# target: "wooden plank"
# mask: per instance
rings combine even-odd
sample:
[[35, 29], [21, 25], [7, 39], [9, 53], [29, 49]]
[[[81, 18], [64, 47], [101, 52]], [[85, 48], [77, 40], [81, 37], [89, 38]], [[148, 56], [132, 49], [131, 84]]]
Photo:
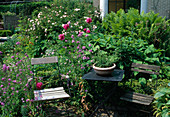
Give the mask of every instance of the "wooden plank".
[[150, 105], [150, 103], [146, 102], [144, 102], [140, 101], [127, 98], [123, 97], [119, 98], [122, 100], [126, 100], [127, 101], [136, 103], [146, 105]]
[[64, 89], [63, 87], [58, 87], [56, 88], [52, 88], [40, 90], [34, 90], [34, 93], [37, 93], [42, 92], [40, 93], [44, 92], [55, 91], [65, 90]]
[[54, 63], [57, 63], [58, 61], [58, 57], [56, 55], [55, 57], [51, 57], [39, 58], [32, 58], [31, 61], [31, 65], [40, 64]]
[[151, 103], [153, 99], [151, 98], [144, 97], [136, 95], [129, 95], [127, 94], [121, 97], [128, 98], [134, 100], [138, 100], [139, 101]]
[[35, 90], [34, 93], [34, 97], [35, 101], [50, 100], [64, 98], [66, 98], [71, 97], [64, 91], [63, 87], [58, 87], [60, 88], [53, 88], [41, 90]]
[[153, 65], [141, 64], [136, 63], [132, 63], [132, 67], [135, 67], [145, 69], [151, 70], [158, 71], [160, 70], [160, 66]]
[[131, 68], [131, 71], [135, 71], [144, 73], [153, 74], [159, 75], [159, 72], [149, 71], [138, 69]]
[[126, 92], [128, 93], [124, 93], [126, 94], [121, 97], [120, 98], [120, 99], [128, 101], [137, 103], [146, 105], [150, 105], [151, 101], [152, 103], [153, 97], [154, 96], [145, 95], [140, 93], [130, 92]]
[[34, 100], [37, 101], [42, 101], [45, 100], [43, 101], [47, 100], [45, 101], [50, 100], [52, 100], [65, 98], [69, 98], [70, 96], [66, 93], [61, 95], [56, 95], [44, 96], [34, 97]]
[[152, 98], [153, 100], [153, 96], [143, 94], [130, 91], [129, 91], [125, 94], [131, 94], [141, 96], [149, 98]]
[[139, 95], [126, 93], [124, 96], [124, 97], [128, 97], [134, 99], [144, 100], [147, 99], [149, 101], [153, 99], [153, 97], [148, 97], [147, 95], [145, 96], [141, 96]]

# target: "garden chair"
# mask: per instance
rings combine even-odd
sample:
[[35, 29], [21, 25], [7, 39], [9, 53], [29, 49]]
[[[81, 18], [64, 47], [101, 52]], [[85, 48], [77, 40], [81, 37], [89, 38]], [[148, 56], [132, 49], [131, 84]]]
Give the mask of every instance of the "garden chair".
[[[34, 90], [34, 100], [37, 101], [46, 101], [65, 98], [69, 98], [70, 96], [70, 91], [69, 86], [68, 84], [69, 94], [65, 92], [64, 87], [51, 88], [47, 89], [39, 90]], [[61, 76], [60, 73], [60, 71], [58, 61], [58, 57], [46, 57], [44, 58], [32, 58], [31, 61], [31, 65], [33, 66], [33, 70], [34, 69], [34, 65], [45, 64], [53, 63], [57, 63], [59, 76]], [[69, 83], [69, 78], [70, 77], [66, 76], [67, 80], [67, 83]], [[36, 79], [36, 84], [37, 82], [37, 77]], [[33, 79], [34, 77], [34, 73], [33, 74]], [[34, 70], [32, 71], [34, 72]]]
[[[124, 95], [120, 97], [120, 99], [126, 101], [130, 102], [144, 105], [148, 106], [152, 103], [153, 99], [153, 96], [145, 95], [146, 94], [137, 93], [129, 91], [127, 91]], [[160, 67], [161, 66], [152, 65], [140, 64], [136, 63], [132, 63], [131, 67], [131, 71], [135, 71], [148, 74], [154, 74], [159, 75]], [[156, 81], [157, 83], [157, 78]], [[132, 83], [132, 80], [131, 81]]]

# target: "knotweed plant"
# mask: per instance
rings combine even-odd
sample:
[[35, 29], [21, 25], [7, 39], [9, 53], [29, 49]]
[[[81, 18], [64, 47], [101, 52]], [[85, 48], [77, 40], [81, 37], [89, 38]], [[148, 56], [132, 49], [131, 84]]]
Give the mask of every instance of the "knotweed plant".
[[[16, 53], [14, 54], [8, 54], [4, 59], [3, 63], [5, 64], [1, 65], [0, 72], [0, 106], [0, 116], [4, 116], [2, 117], [9, 116], [22, 116], [35, 115], [33, 108], [36, 109], [38, 108], [34, 107], [37, 104], [33, 104], [33, 96], [31, 80], [32, 74], [30, 63], [30, 59], [26, 52], [25, 54], [22, 53]], [[21, 43], [17, 41], [16, 46], [17, 46]]]

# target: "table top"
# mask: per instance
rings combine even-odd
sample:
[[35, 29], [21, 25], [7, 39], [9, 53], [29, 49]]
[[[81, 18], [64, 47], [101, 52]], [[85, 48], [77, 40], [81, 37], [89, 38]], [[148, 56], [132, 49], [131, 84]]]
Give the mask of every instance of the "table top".
[[110, 81], [121, 81], [123, 78], [124, 70], [116, 69], [112, 72], [112, 75], [108, 76], [102, 76], [98, 75], [93, 71], [95, 70], [92, 70], [88, 73], [83, 76], [82, 79], [89, 80], [95, 80]]

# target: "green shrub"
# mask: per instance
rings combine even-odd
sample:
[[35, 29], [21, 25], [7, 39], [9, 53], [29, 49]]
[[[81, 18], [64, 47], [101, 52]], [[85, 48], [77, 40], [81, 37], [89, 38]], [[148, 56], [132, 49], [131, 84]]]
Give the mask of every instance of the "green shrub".
[[159, 17], [158, 14], [153, 13], [155, 12], [151, 12], [144, 14], [140, 15], [138, 10], [134, 9], [132, 9], [128, 10], [128, 13], [126, 13], [121, 9], [116, 13], [112, 12], [105, 17], [103, 21], [103, 28], [104, 26], [107, 30], [107, 33], [112, 34], [119, 35], [120, 37], [129, 36], [136, 39], [141, 39], [145, 40], [150, 44], [155, 44], [153, 45], [157, 48], [164, 49], [167, 55], [165, 56], [168, 56], [170, 49], [170, 44], [169, 40], [170, 34], [169, 35], [170, 30], [170, 26], [169, 20], [167, 21], [166, 22], [165, 18]]
[[158, 117], [169, 117], [170, 108], [169, 110], [170, 106], [170, 102], [169, 98], [170, 94], [169, 96], [170, 92], [170, 89], [168, 88], [162, 88], [158, 91], [157, 92], [154, 96], [155, 100], [153, 103], [154, 103], [155, 112], [153, 113]]
[[0, 13], [4, 13], [8, 11], [16, 13], [18, 15], [21, 13], [25, 15], [31, 15], [31, 14], [35, 9], [39, 9], [40, 7], [47, 6], [48, 6], [49, 8], [50, 4], [49, 2], [29, 2], [31, 3], [26, 3], [7, 5], [0, 5]]
[[0, 37], [5, 37], [13, 35], [11, 34], [13, 33], [9, 30], [0, 30]]

